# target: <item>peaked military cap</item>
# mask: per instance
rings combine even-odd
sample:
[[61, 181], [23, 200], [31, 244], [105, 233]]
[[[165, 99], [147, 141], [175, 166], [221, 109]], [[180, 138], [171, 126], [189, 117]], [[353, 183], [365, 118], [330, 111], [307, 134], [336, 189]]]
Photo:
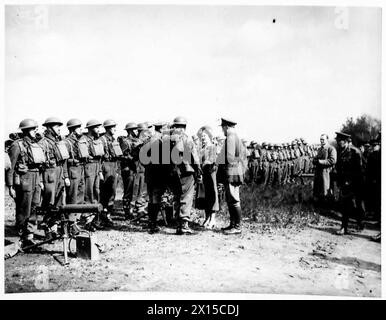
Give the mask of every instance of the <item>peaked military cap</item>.
[[221, 118], [221, 126], [235, 126], [237, 123], [234, 121], [228, 118], [227, 119], [225, 118]]
[[336, 139], [339, 140], [349, 140], [347, 139], [352, 137], [348, 134], [340, 132], [335, 132], [336, 134]]

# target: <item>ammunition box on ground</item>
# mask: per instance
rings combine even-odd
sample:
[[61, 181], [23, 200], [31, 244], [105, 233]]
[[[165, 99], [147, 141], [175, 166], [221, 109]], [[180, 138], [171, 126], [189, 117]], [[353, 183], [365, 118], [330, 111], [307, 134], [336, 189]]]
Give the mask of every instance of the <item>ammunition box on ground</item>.
[[93, 235], [78, 235], [76, 238], [76, 247], [77, 257], [89, 260], [93, 260], [94, 261], [99, 259], [99, 250], [96, 244], [96, 237]]

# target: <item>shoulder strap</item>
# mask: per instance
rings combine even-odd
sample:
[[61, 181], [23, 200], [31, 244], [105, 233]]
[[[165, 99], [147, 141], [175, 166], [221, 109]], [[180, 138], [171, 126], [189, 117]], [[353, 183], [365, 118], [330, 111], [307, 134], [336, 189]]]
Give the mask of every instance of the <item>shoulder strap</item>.
[[24, 144], [22, 139], [18, 139], [20, 140], [17, 140], [18, 145], [19, 145], [21, 157], [23, 162], [27, 161], [26, 160], [25, 158], [27, 154], [27, 150]]

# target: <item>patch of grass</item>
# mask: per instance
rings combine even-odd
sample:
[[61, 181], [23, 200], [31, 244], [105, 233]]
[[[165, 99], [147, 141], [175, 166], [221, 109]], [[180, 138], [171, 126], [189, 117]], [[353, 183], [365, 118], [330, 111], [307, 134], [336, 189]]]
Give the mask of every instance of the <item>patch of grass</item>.
[[243, 218], [261, 224], [279, 228], [297, 227], [301, 227], [305, 226], [309, 223], [317, 223], [321, 219], [312, 204], [312, 185], [309, 180], [304, 185], [299, 182], [288, 185], [264, 188], [262, 185], [243, 185], [240, 190], [240, 195], [243, 214]]

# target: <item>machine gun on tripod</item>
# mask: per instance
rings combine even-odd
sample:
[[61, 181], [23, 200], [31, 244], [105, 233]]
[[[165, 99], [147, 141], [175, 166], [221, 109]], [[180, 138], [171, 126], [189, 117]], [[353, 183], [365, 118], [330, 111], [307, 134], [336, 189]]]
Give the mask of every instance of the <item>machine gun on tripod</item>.
[[[57, 231], [53, 237], [31, 245], [20, 248], [24, 252], [29, 252], [43, 245], [54, 241], [61, 240], [63, 241], [64, 266], [68, 264], [68, 254], [69, 244], [72, 239], [75, 239], [78, 245], [81, 233], [87, 233], [89, 238], [91, 239], [91, 233], [79, 227], [75, 221], [68, 218], [70, 214], [79, 213], [83, 214], [88, 213], [96, 215], [101, 213], [103, 208], [101, 204], [67, 204], [69, 205], [57, 206], [53, 206], [46, 208], [38, 207], [36, 210], [37, 215], [42, 215], [46, 217], [48, 225], [54, 223], [58, 225]], [[77, 254], [79, 254], [78, 248], [77, 244]]]

